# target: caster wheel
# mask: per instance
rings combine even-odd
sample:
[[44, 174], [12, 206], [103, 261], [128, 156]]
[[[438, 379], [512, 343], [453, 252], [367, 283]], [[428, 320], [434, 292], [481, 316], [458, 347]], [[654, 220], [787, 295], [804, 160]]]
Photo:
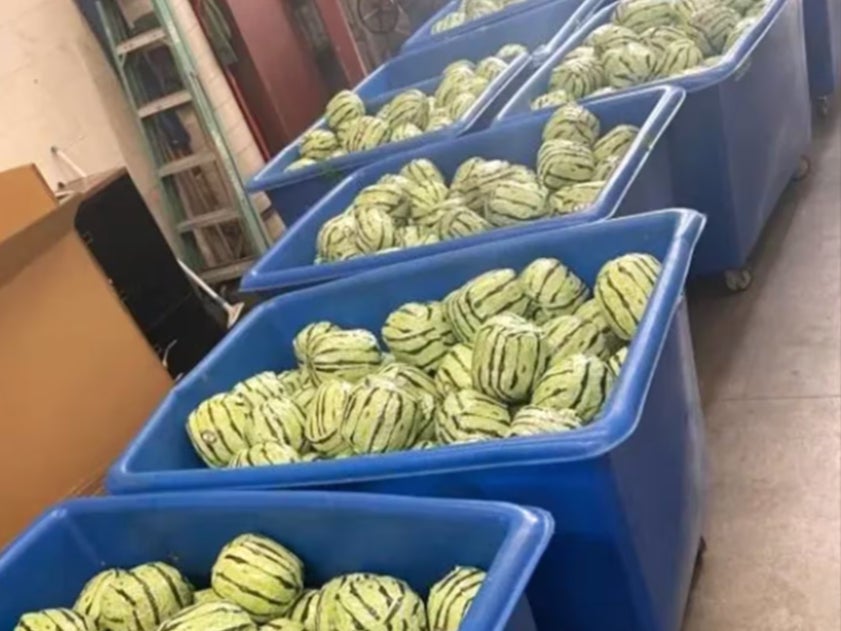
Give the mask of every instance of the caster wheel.
[[817, 107], [819, 112], [822, 117], [826, 117], [829, 115], [831, 108], [831, 100], [829, 96], [824, 96], [817, 99]]
[[797, 169], [794, 175], [794, 181], [800, 181], [804, 179], [809, 175], [811, 168], [811, 162], [809, 158], [805, 156], [801, 156]]
[[729, 270], [724, 273], [724, 279], [727, 289], [734, 293], [746, 291], [752, 282], [752, 274], [750, 270], [745, 268], [734, 270]]

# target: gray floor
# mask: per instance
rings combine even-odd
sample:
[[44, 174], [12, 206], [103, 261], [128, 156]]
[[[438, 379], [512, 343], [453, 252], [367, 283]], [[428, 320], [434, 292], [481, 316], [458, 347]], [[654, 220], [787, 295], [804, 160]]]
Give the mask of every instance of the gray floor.
[[754, 262], [754, 285], [736, 297], [711, 286], [693, 287], [690, 293], [692, 325], [708, 433], [711, 477], [706, 535], [709, 547], [689, 606], [685, 631], [835, 631], [841, 628], [841, 302], [841, 119], [838, 103], [832, 116], [816, 123], [811, 177], [790, 187], [770, 223]]

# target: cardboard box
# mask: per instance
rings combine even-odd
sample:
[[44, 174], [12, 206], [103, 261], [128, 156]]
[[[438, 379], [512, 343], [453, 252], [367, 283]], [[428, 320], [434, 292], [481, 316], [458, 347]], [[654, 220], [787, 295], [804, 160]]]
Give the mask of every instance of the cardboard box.
[[97, 490], [105, 471], [171, 386], [171, 380], [74, 229], [73, 222], [81, 195], [59, 204], [34, 165], [0, 173], [0, 441], [0, 545], [8, 541], [34, 517], [56, 500]]

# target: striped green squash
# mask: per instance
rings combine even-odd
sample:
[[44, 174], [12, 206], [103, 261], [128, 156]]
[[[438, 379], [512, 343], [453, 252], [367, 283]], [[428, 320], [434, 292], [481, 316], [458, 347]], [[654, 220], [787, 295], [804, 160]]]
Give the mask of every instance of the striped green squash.
[[417, 431], [416, 427], [423, 413], [419, 401], [406, 389], [401, 388], [394, 382], [384, 378], [375, 376], [366, 379], [356, 385], [350, 393], [343, 412], [341, 432], [346, 443], [358, 454], [381, 453], [405, 449], [413, 442]]
[[603, 313], [608, 323], [619, 338], [626, 341], [631, 339], [645, 311], [648, 301], [661, 270], [661, 265], [657, 259], [649, 254], [631, 253], [619, 257], [605, 264], [600, 270], [596, 280], [594, 292]]
[[225, 602], [225, 600], [210, 588], [205, 589], [194, 592], [194, 605]]
[[318, 164], [318, 161], [314, 160], [310, 158], [300, 158], [295, 160], [286, 166], [284, 170], [288, 172], [299, 170], [305, 168]]
[[534, 260], [521, 272], [519, 279], [525, 294], [537, 312], [536, 321], [540, 323], [552, 317], [574, 312], [588, 297], [589, 291], [585, 283], [573, 272], [556, 258], [540, 258]]
[[429, 623], [431, 631], [458, 631], [474, 600], [481, 589], [486, 577], [486, 573], [478, 568], [470, 567], [456, 567], [431, 587], [427, 602], [427, 608]]
[[311, 372], [316, 382], [320, 383], [333, 378], [355, 382], [376, 370], [381, 366], [382, 357], [376, 337], [364, 328], [329, 332], [319, 337], [313, 344], [310, 362]]
[[278, 382], [277, 375], [270, 371], [264, 371], [235, 384], [232, 390], [233, 393], [239, 395], [251, 405], [256, 408], [265, 402], [283, 394], [283, 386]]
[[507, 62], [510, 62], [517, 58], [518, 56], [528, 54], [528, 48], [520, 44], [506, 44], [497, 51], [494, 56]]
[[422, 599], [403, 581], [387, 576], [365, 576], [351, 582], [344, 582], [336, 589], [333, 598], [333, 611], [331, 623], [337, 631], [350, 631], [355, 629], [385, 631], [427, 631], [427, 622], [425, 609]]
[[387, 174], [376, 183], [365, 187], [356, 196], [353, 203], [353, 207], [372, 207], [387, 214], [397, 225], [401, 225], [409, 216], [409, 209], [408, 188], [410, 184], [409, 180], [401, 176], [393, 174]]
[[472, 360], [473, 352], [472, 348], [464, 344], [459, 343], [450, 348], [442, 360], [435, 375], [435, 386], [439, 396], [443, 397], [452, 392], [472, 387]]
[[475, 75], [473, 69], [466, 67], [459, 67], [452, 70], [443, 76], [434, 93], [435, 100], [438, 105], [446, 109], [455, 99], [460, 94], [466, 91], [467, 84]]
[[234, 455], [229, 464], [229, 468], [245, 468], [265, 466], [271, 466], [301, 462], [300, 454], [292, 447], [287, 444], [274, 441], [265, 441], [253, 444]]
[[183, 609], [193, 604], [193, 590], [189, 583], [176, 568], [163, 563], [148, 563], [124, 572], [111, 582], [102, 595], [101, 604], [101, 618], [103, 626], [110, 631], [154, 631], [164, 622]]
[[293, 621], [298, 622], [303, 626], [304, 631], [319, 631], [317, 624], [317, 616], [319, 604], [322, 594], [321, 590], [305, 589], [298, 598], [292, 605], [286, 614], [289, 619]]
[[585, 38], [585, 43], [594, 50], [596, 54], [601, 55], [609, 49], [622, 46], [629, 43], [640, 43], [640, 36], [632, 30], [626, 27], [617, 24], [609, 23], [596, 28]]
[[471, 205], [466, 195], [468, 192], [473, 190], [472, 182], [476, 175], [480, 172], [480, 168], [486, 161], [480, 157], [473, 157], [461, 163], [454, 175], [451, 184], [451, 195], [456, 195], [464, 199], [465, 203], [474, 210], [481, 209], [481, 203], [477, 206], [475, 202]]
[[346, 631], [339, 627], [336, 617], [336, 613], [337, 601], [336, 596], [339, 590], [346, 585], [360, 583], [375, 575], [364, 573], [354, 573], [337, 577], [327, 582], [321, 589], [317, 612], [317, 617], [315, 627], [318, 631]]
[[502, 8], [500, 3], [494, 0], [463, 0], [462, 5], [463, 9], [468, 20], [474, 20], [494, 13]]
[[70, 609], [56, 608], [23, 614], [13, 631], [95, 631], [96, 627], [91, 622], [76, 611]]
[[737, 11], [719, 3], [714, 3], [704, 6], [693, 12], [684, 26], [705, 57], [720, 54], [724, 51], [726, 41], [730, 34], [735, 28], [741, 17]]
[[444, 129], [452, 125], [454, 122], [450, 116], [446, 109], [439, 108], [435, 108], [431, 110], [429, 123], [424, 131], [428, 133]]
[[619, 47], [613, 48], [605, 52], [602, 58], [606, 80], [611, 87], [618, 88], [624, 88], [634, 86], [646, 82], [655, 76], [657, 64], [657, 56], [652, 49], [642, 44], [630, 43]]
[[595, 161], [591, 149], [586, 145], [563, 139], [556, 139], [544, 142], [538, 151], [537, 164], [537, 172], [543, 184], [550, 189], [555, 190], [575, 182], [584, 182], [591, 179], [595, 166]]
[[579, 182], [562, 187], [552, 193], [548, 199], [548, 205], [554, 215], [563, 215], [587, 209], [596, 201], [604, 188], [606, 182], [602, 180], [594, 180], [587, 182]]
[[423, 129], [410, 122], [402, 123], [392, 127], [389, 137], [389, 142], [400, 142], [421, 136], [424, 132]]
[[567, 357], [577, 354], [592, 355], [606, 360], [609, 352], [606, 341], [599, 328], [589, 320], [585, 320], [573, 315], [562, 315], [549, 320], [542, 325], [545, 336], [549, 365], [553, 366]]
[[537, 110], [552, 107], [558, 107], [569, 103], [573, 101], [573, 99], [564, 89], [556, 89], [545, 94], [539, 96], [532, 100], [529, 107], [533, 110]]
[[492, 56], [490, 56], [480, 61], [476, 68], [476, 74], [481, 77], [489, 81], [492, 81], [504, 72], [508, 68], [508, 63], [502, 59]]
[[705, 6], [709, 5], [718, 1], [719, 0], [675, 0], [674, 5], [674, 9], [678, 17], [677, 19], [677, 23], [682, 29], [693, 13]]
[[435, 226], [439, 238], [443, 240], [459, 238], [481, 233], [492, 229], [493, 225], [481, 215], [468, 207], [459, 199], [457, 205], [440, 215]]
[[371, 116], [365, 115], [348, 122], [348, 128], [345, 133], [345, 149], [350, 152], [369, 150], [374, 148], [382, 144], [387, 140], [390, 130], [388, 123], [379, 118]]
[[600, 120], [587, 109], [577, 104], [572, 103], [558, 108], [549, 119], [543, 129], [542, 136], [543, 141], [558, 139], [568, 140], [588, 146], [592, 145], [600, 135]]
[[260, 631], [307, 631], [306, 627], [301, 623], [290, 619], [286, 617], [282, 618], [277, 618], [266, 623], [260, 627], [259, 626]]
[[475, 390], [466, 389], [447, 394], [439, 408], [436, 423], [436, 437], [441, 444], [451, 444], [484, 440], [505, 438], [509, 435], [511, 419], [507, 407], [493, 398]]
[[608, 181], [625, 156], [616, 155], [612, 155], [597, 163], [592, 176], [593, 180], [597, 181], [605, 182]]
[[756, 25], [758, 18], [753, 16], [750, 16], [739, 20], [730, 32], [723, 46], [722, 53], [726, 52], [736, 45], [748, 31]]
[[620, 0], [614, 12], [614, 22], [640, 34], [651, 27], [672, 25], [676, 21], [678, 16], [672, 0]]
[[602, 333], [605, 339], [606, 345], [609, 351], [613, 352], [624, 344], [615, 334], [603, 314], [599, 302], [596, 298], [592, 298], [581, 304], [575, 311], [574, 314], [578, 318], [592, 322]]
[[539, 327], [519, 316], [513, 314], [503, 313], [488, 320], [480, 327], [475, 337], [472, 364], [472, 382], [475, 389], [500, 401], [512, 403], [524, 401], [530, 397], [534, 384], [540, 377], [545, 369], [548, 355], [543, 333]]
[[365, 105], [359, 96], [348, 90], [342, 90], [333, 97], [327, 104], [325, 114], [325, 118], [329, 127], [334, 131], [338, 130], [341, 126], [355, 119], [362, 117], [365, 113]]
[[457, 341], [452, 329], [444, 314], [443, 306], [438, 302], [408, 303], [389, 314], [382, 329], [382, 337], [389, 349], [398, 360], [417, 367], [426, 372], [434, 372], [449, 349]]
[[341, 425], [344, 409], [353, 386], [347, 382], [339, 380], [331, 380], [324, 383], [317, 388], [313, 402], [308, 414], [305, 429], [305, 436], [315, 451], [327, 457], [334, 457], [351, 451], [341, 434]]
[[532, 400], [532, 405], [554, 409], [572, 409], [584, 423], [590, 422], [598, 414], [608, 395], [614, 380], [613, 374], [604, 362], [596, 356], [578, 354], [567, 357], [547, 370], [535, 388]]
[[397, 246], [396, 226], [390, 215], [376, 207], [355, 205], [352, 211], [357, 224], [356, 239], [356, 248], [363, 253], [372, 253]]
[[246, 437], [247, 427], [252, 421], [252, 406], [240, 395], [229, 393], [221, 393], [204, 401], [189, 415], [187, 423], [187, 432], [191, 442], [198, 455], [209, 467], [217, 468], [226, 466], [235, 453], [248, 446]]
[[356, 234], [358, 229], [355, 217], [349, 213], [343, 213], [325, 222], [320, 229], [316, 241], [317, 256], [327, 262], [346, 260], [360, 254], [357, 244]]
[[473, 279], [451, 294], [444, 301], [445, 313], [459, 341], [471, 344], [476, 332], [483, 322], [494, 316], [507, 311], [519, 315], [524, 315], [529, 303], [515, 272], [509, 268], [486, 272]]
[[404, 124], [412, 124], [422, 129], [429, 123], [430, 105], [425, 94], [416, 88], [402, 92], [394, 98], [378, 113], [378, 117], [383, 118], [392, 128]]
[[704, 54], [694, 42], [687, 39], [673, 42], [667, 46], [659, 61], [656, 72], [660, 76], [666, 77], [679, 74], [702, 63], [704, 59]]
[[460, 11], [453, 11], [437, 21], [433, 24], [430, 30], [431, 34], [437, 34], [464, 24], [467, 19], [466, 15]]
[[604, 71], [601, 61], [594, 57], [579, 57], [563, 61], [551, 71], [549, 81], [549, 92], [562, 89], [574, 99], [580, 99], [604, 85]]
[[428, 226], [433, 224], [441, 210], [440, 206], [447, 198], [448, 190], [444, 183], [430, 179], [422, 182], [416, 182], [410, 185], [407, 191], [410, 202], [410, 216], [413, 222]]
[[246, 612], [240, 606], [230, 603], [219, 602], [194, 605], [183, 610], [160, 626], [158, 631], [257, 631], [257, 627]]
[[614, 127], [598, 139], [593, 146], [593, 153], [595, 160], [599, 163], [613, 156], [623, 156], [629, 149], [635, 140], [639, 132], [639, 128], [633, 125], [627, 124], [621, 124]]
[[520, 182], [509, 179], [502, 182], [487, 196], [485, 204], [485, 217], [494, 227], [503, 227], [515, 225], [543, 218], [549, 215], [546, 191], [535, 182]]
[[609, 358], [607, 362], [608, 366], [615, 376], [618, 377], [622, 367], [627, 357], [628, 351], [628, 346], [623, 346], [612, 355]]
[[91, 622], [95, 628], [99, 628], [102, 624], [101, 613], [102, 599], [109, 586], [122, 575], [122, 570], [116, 569], [109, 569], [99, 573], [88, 581], [77, 598], [73, 608], [78, 613], [84, 616], [87, 620]]
[[228, 601], [241, 607], [256, 622], [262, 623], [285, 614], [303, 590], [303, 564], [295, 554], [280, 544], [266, 537], [255, 534], [242, 534], [224, 546], [212, 568], [211, 583], [214, 590]]
[[334, 133], [325, 129], [314, 129], [304, 134], [299, 145], [299, 150], [301, 158], [309, 158], [317, 161], [326, 159], [333, 151], [339, 148], [339, 141]]
[[[312, 345], [315, 340], [322, 335], [340, 329], [335, 325], [326, 321], [322, 321], [309, 324], [299, 331], [293, 340], [293, 348], [295, 356], [300, 365], [308, 365]], [[277, 394], [291, 394], [291, 392], [287, 392], [283, 390]]]
[[303, 380], [300, 388], [292, 393], [290, 397], [298, 406], [305, 415], [308, 414], [315, 396], [317, 385], [314, 381], [309, 371], [307, 371]]
[[461, 92], [455, 96], [447, 106], [446, 111], [451, 120], [456, 121], [464, 118], [477, 101], [479, 97], [475, 94], [470, 92]]
[[531, 405], [527, 405], [519, 409], [514, 416], [511, 428], [510, 437], [525, 437], [564, 432], [581, 427], [582, 423], [574, 411], [569, 409], [550, 409]]
[[676, 41], [687, 40], [688, 36], [684, 31], [675, 26], [657, 26], [646, 29], [641, 35], [641, 43], [643, 42], [656, 54], [658, 58], [662, 57], [668, 45]]

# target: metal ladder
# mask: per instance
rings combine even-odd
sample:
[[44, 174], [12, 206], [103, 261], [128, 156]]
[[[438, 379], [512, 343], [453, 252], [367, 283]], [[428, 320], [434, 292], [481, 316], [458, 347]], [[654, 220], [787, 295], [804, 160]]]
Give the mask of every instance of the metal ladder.
[[117, 0], [97, 0], [97, 8], [118, 74], [155, 168], [163, 205], [178, 238], [179, 256], [209, 284], [219, 284], [238, 279], [268, 247], [270, 240], [260, 215], [247, 195], [214, 113], [201, 84], [190, 52], [184, 43], [166, 0], [150, 0], [157, 24], [139, 32], [131, 31]]

